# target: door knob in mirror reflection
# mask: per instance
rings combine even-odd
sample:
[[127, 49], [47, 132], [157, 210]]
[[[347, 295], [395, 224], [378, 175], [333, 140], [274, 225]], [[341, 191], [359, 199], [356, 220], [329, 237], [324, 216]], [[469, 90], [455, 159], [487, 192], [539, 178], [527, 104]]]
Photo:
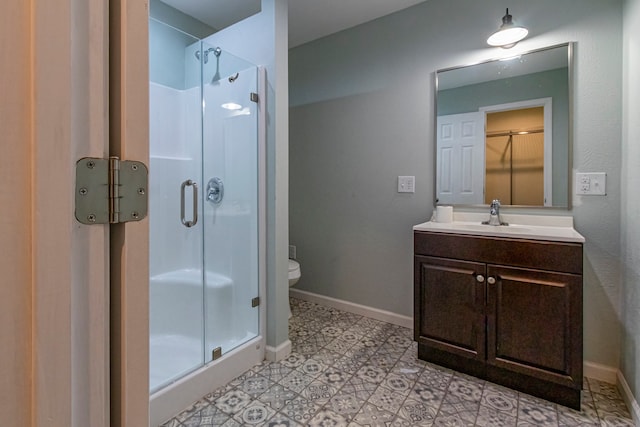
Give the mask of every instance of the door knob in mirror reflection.
[[211, 203], [216, 204], [220, 204], [224, 196], [224, 185], [220, 177], [214, 177], [209, 180], [207, 187], [207, 193], [206, 200]]

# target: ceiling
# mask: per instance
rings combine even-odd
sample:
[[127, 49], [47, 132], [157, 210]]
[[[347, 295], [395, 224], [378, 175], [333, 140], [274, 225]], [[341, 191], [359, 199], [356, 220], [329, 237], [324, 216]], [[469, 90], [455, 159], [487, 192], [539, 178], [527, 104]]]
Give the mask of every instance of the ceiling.
[[[289, 48], [294, 47], [325, 36], [375, 19], [420, 3], [426, 0], [289, 0]], [[258, 12], [260, 8], [261, 0], [161, 0], [165, 3], [201, 21], [218, 30], [222, 29]]]

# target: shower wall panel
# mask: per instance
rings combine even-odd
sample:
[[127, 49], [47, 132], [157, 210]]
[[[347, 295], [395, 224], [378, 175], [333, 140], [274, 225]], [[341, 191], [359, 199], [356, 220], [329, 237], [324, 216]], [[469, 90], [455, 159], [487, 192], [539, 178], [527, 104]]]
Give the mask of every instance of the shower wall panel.
[[[198, 110], [200, 93], [199, 88], [184, 90], [178, 90], [151, 82], [150, 89], [150, 198], [150, 276], [183, 269], [201, 269], [202, 247], [199, 224], [189, 229], [182, 226], [180, 212], [180, 186], [182, 182], [200, 175], [200, 155], [201, 123]], [[187, 203], [190, 210], [192, 204]]]
[[[204, 362], [203, 345], [202, 233], [201, 224], [188, 228], [181, 223], [181, 183], [189, 179], [198, 180], [201, 175], [201, 104], [199, 87], [184, 90], [150, 82], [150, 154], [149, 183], [150, 243], [150, 389], [155, 390], [201, 366]], [[191, 218], [192, 198], [184, 205]], [[193, 196], [189, 190], [185, 194], [186, 198]]]

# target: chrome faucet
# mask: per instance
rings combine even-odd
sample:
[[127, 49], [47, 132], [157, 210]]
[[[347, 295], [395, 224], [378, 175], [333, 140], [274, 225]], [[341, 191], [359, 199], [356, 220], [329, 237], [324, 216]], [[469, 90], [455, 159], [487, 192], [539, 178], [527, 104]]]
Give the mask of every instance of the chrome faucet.
[[484, 221], [481, 223], [493, 226], [508, 225], [508, 223], [501, 221], [500, 214], [500, 202], [498, 199], [494, 199], [490, 206], [490, 217], [488, 221]]

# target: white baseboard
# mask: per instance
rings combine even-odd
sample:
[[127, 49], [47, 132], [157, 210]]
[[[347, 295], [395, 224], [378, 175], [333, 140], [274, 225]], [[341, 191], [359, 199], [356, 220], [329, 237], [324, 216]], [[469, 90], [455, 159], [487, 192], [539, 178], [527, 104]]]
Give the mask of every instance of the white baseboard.
[[592, 362], [584, 361], [584, 376], [590, 378], [616, 385], [632, 416], [635, 425], [640, 427], [640, 406], [636, 400], [624, 376], [620, 370], [604, 365]]
[[583, 368], [583, 373], [585, 377], [591, 378], [611, 384], [616, 384], [617, 382], [618, 369], [608, 366], [600, 364], [594, 362], [584, 361]]
[[414, 327], [413, 317], [405, 316], [387, 311], [366, 306], [338, 299], [300, 290], [291, 287], [289, 290], [292, 297], [311, 302], [371, 318], [411, 329]]
[[640, 427], [640, 407], [631, 390], [628, 384], [621, 371], [617, 371], [617, 385], [628, 408], [630, 412], [635, 425]]
[[286, 341], [281, 344], [277, 347], [267, 346], [265, 348], [265, 359], [269, 361], [274, 362], [280, 361], [286, 358], [291, 352], [292, 345], [291, 341], [287, 339]]

